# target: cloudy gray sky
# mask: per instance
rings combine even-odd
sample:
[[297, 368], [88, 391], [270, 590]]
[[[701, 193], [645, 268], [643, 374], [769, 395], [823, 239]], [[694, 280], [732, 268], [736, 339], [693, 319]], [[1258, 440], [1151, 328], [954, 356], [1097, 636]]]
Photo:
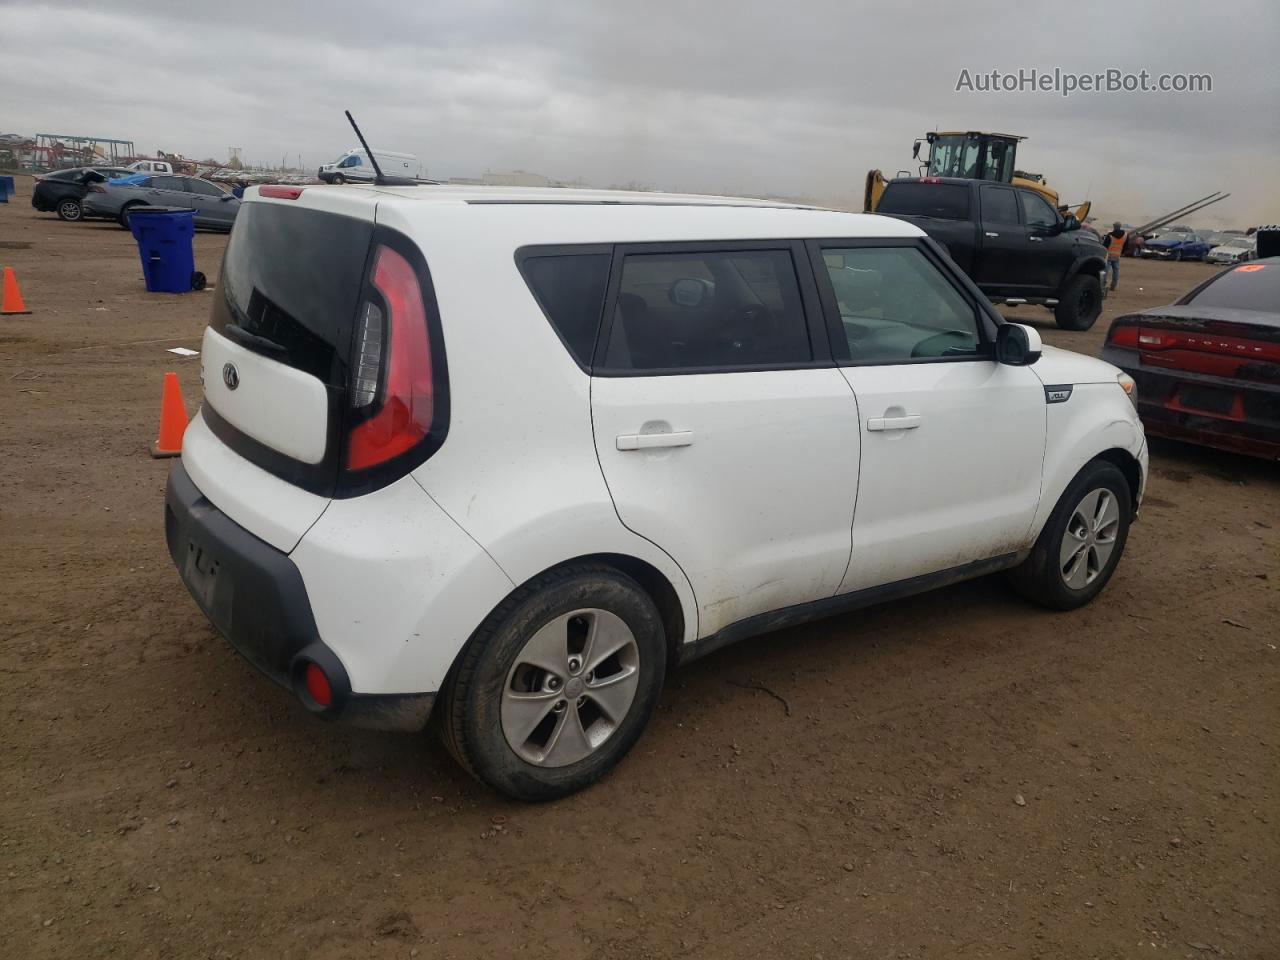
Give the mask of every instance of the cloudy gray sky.
[[[1130, 219], [1155, 214], [1217, 189], [1233, 192], [1213, 219], [1240, 224], [1280, 220], [1276, 157], [1280, 150], [1280, 72], [1275, 68], [1280, 4], [1263, 0], [1036, 4], [745, 0], [615, 2], [611, 0], [467, 0], [447, 4], [356, 0], [199, 0], [30, 3], [0, 0], [0, 132], [84, 134], [134, 140], [139, 149], [225, 159], [230, 146], [243, 147], [245, 159], [278, 162], [286, 153], [316, 167], [354, 142], [340, 111], [350, 107], [375, 146], [418, 153], [437, 178], [518, 168], [599, 185], [638, 183], [666, 189], [787, 195], [858, 204], [866, 169], [879, 166], [889, 175], [910, 165], [911, 142], [930, 128], [993, 129], [1027, 135], [1018, 166], [1044, 173], [1067, 201], [1092, 198], [1100, 215]], [[1107, 70], [1211, 74], [1212, 93], [957, 93], [959, 72], [1055, 68], [1082, 73]]]

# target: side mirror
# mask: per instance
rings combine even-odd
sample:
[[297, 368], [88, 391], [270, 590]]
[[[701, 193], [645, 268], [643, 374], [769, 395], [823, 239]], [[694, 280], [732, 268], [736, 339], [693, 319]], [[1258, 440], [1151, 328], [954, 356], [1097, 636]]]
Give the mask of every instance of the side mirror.
[[1014, 323], [1006, 323], [998, 326], [996, 341], [996, 358], [999, 363], [1015, 366], [1025, 366], [1033, 364], [1040, 359], [1042, 352], [1042, 342], [1038, 331], [1034, 328], [1026, 325]]
[[233, 194], [225, 193], [219, 198], [220, 202], [225, 202], [234, 199], [236, 199]]
[[913, 159], [918, 159], [921, 146], [921, 140], [915, 140], [913, 147]]
[[1064, 219], [1063, 230], [1066, 231], [1073, 231], [1081, 229], [1081, 222], [1073, 215], [1068, 214]]
[[688, 308], [697, 308], [702, 306], [711, 299], [714, 294], [715, 285], [710, 281], [698, 278], [682, 278], [674, 281], [669, 290], [669, 299], [675, 305]]

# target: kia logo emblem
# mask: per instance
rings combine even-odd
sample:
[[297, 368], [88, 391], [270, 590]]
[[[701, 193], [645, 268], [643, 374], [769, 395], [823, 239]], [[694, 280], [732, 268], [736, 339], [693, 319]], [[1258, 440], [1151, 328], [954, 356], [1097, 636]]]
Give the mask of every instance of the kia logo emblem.
[[222, 369], [222, 377], [225, 384], [229, 390], [236, 390], [239, 384], [239, 376], [238, 371], [233, 363], [227, 362]]

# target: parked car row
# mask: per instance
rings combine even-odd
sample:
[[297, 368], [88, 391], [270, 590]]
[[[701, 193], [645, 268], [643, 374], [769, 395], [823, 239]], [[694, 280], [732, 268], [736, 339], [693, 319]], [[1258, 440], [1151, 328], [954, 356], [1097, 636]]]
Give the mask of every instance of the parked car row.
[[58, 171], [38, 177], [32, 196], [32, 207], [43, 212], [55, 212], [61, 219], [73, 222], [85, 219], [113, 219], [123, 227], [128, 227], [130, 210], [140, 206], [163, 206], [189, 208], [194, 211], [195, 225], [200, 228], [229, 231], [236, 218], [241, 200], [211, 181], [196, 177], [174, 174], [160, 174], [115, 167], [84, 167]]

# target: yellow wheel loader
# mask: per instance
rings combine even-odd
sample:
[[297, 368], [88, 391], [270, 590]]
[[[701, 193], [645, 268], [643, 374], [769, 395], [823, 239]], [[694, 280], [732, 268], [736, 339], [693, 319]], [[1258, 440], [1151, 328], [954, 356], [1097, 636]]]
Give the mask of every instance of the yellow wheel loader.
[[[1060, 203], [1058, 193], [1046, 185], [1043, 175], [1015, 169], [1015, 159], [1018, 143], [1027, 138], [1017, 135], [971, 131], [929, 132], [925, 138], [916, 140], [913, 149], [913, 158], [920, 162], [920, 176], [972, 179], [1007, 183], [1035, 190], [1063, 214], [1072, 214], [1083, 224], [1090, 209], [1090, 203], [1086, 201], [1073, 211]], [[864, 211], [875, 212], [888, 180], [879, 169], [867, 173], [864, 197]], [[928, 143], [928, 158], [920, 160], [921, 146]], [[898, 175], [910, 175], [904, 171]]]

